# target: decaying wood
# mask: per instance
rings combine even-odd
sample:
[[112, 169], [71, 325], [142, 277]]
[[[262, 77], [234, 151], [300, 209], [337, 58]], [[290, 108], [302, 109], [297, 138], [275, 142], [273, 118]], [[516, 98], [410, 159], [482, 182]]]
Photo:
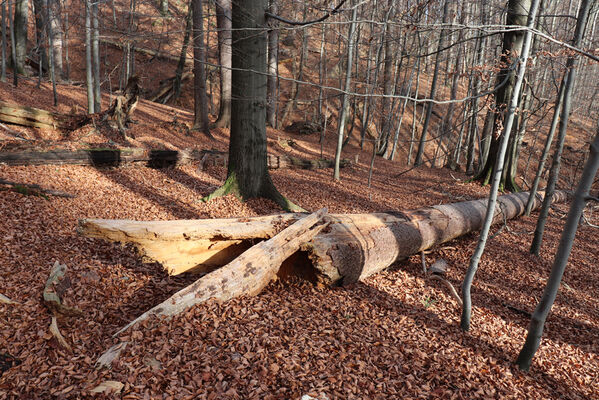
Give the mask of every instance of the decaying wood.
[[45, 188], [35, 184], [29, 184], [9, 181], [0, 179], [0, 186], [5, 185], [18, 190], [21, 188], [31, 193], [27, 193], [29, 194], [40, 195], [44, 194], [58, 197], [71, 198], [75, 198], [76, 196], [72, 194], [63, 191]]
[[162, 168], [188, 164], [193, 161], [201, 158], [203, 152], [192, 149], [176, 150], [154, 150], [138, 148], [105, 149], [100, 148], [81, 150], [55, 150], [43, 152], [0, 152], [0, 162], [11, 166], [24, 165], [89, 165], [97, 167], [117, 167], [126, 164], [136, 163], [155, 168]]
[[53, 266], [46, 283], [43, 293], [43, 297], [44, 303], [53, 314], [60, 314], [66, 316], [79, 316], [83, 313], [75, 308], [64, 306], [61, 300], [63, 294], [71, 285], [70, 279], [66, 276], [67, 266], [56, 261]]
[[116, 344], [111, 347], [104, 353], [101, 356], [96, 362], [95, 367], [98, 368], [110, 367], [113, 362], [119, 357], [121, 353], [126, 347], [128, 343], [127, 341], [123, 341]]
[[[302, 245], [300, 255], [306, 269], [313, 269], [319, 281], [326, 285], [351, 283], [365, 278], [404, 258], [456, 238], [467, 233], [480, 229], [486, 210], [486, 199], [482, 199], [429, 207], [413, 211], [364, 214], [327, 215], [325, 219], [331, 224], [328, 229]], [[194, 269], [213, 269], [230, 261], [252, 245], [254, 240], [267, 238], [274, 233], [266, 227], [279, 221], [294, 221], [303, 214], [281, 214], [272, 216], [242, 219], [179, 221], [157, 221], [149, 222], [89, 219], [80, 221], [80, 233], [87, 236], [134, 244], [147, 257], [160, 262], [171, 273], [175, 274]], [[523, 214], [528, 192], [500, 196], [498, 202], [495, 223], [514, 218]], [[555, 202], [565, 201], [567, 196], [565, 192], [558, 192]], [[535, 199], [534, 208], [538, 208], [540, 202]]]
[[128, 123], [131, 121], [131, 116], [137, 106], [139, 99], [141, 89], [139, 85], [139, 77], [135, 75], [130, 77], [129, 78], [126, 87], [123, 93], [115, 97], [110, 107], [106, 111], [102, 113], [102, 120], [110, 118], [115, 122], [119, 132], [126, 137], [128, 136], [126, 132]]
[[52, 313], [52, 320], [49, 328], [50, 332], [65, 349], [72, 351], [71, 347], [61, 333], [58, 327], [57, 320], [57, 315], [60, 314], [66, 316], [78, 316], [82, 314], [80, 310], [62, 305], [61, 296], [70, 286], [70, 279], [66, 276], [67, 268], [65, 264], [60, 264], [57, 260], [54, 264], [47, 281], [43, 293], [43, 300], [45, 305]]
[[[289, 257], [298, 250], [302, 243], [310, 240], [325, 228], [329, 224], [321, 222], [328, 209], [324, 208], [300, 219], [269, 239], [261, 242], [253, 246], [227, 265], [204, 276], [158, 305], [147, 311], [116, 332], [114, 336], [117, 336], [139, 322], [143, 321], [153, 316], [172, 316], [180, 313], [193, 306], [212, 299], [223, 302], [236, 297], [256, 295], [276, 277], [282, 263]], [[118, 357], [126, 345], [126, 342], [121, 342], [108, 349], [96, 362], [97, 367], [108, 366]]]
[[12, 300], [4, 295], [0, 293], [0, 303], [11, 305], [16, 305], [21, 303]]
[[[158, 102], [164, 104], [166, 104], [174, 94], [174, 86], [176, 77], [171, 77], [160, 82], [160, 87], [146, 97], [149, 100], [153, 102]], [[181, 77], [181, 83], [185, 82], [193, 77], [193, 73], [190, 71], [185, 71]]]
[[[157, 59], [163, 59], [178, 62], [179, 60], [179, 56], [164, 53], [154, 50], [135, 46], [135, 52], [147, 55]], [[116, 41], [108, 39], [100, 39], [100, 43], [106, 44], [120, 49], [124, 49], [125, 45]], [[190, 64], [194, 61], [188, 57], [185, 61], [186, 64]]]
[[41, 128], [73, 130], [83, 125], [88, 118], [84, 115], [73, 115], [50, 112], [42, 109], [4, 102], [0, 100], [0, 122], [17, 125]]
[[152, 316], [170, 316], [178, 314], [192, 306], [213, 299], [222, 302], [244, 295], [256, 295], [274, 279], [282, 263], [300, 248], [303, 243], [309, 241], [317, 235], [328, 224], [318, 224], [323, 218], [328, 209], [324, 208], [316, 212], [300, 219], [271, 238], [253, 246], [228, 264], [204, 276], [189, 286], [181, 290], [163, 302], [143, 314], [118, 331], [115, 336], [123, 332], [135, 324]]
[[[165, 168], [188, 164], [195, 161], [200, 161], [200, 171], [209, 165], [226, 167], [228, 159], [227, 153], [214, 150], [199, 150], [193, 149], [171, 150], [156, 150], [136, 148], [106, 149], [101, 148], [81, 150], [55, 150], [43, 152], [28, 151], [22, 152], [0, 152], [0, 162], [11, 166], [24, 165], [89, 165], [97, 167], [117, 167], [121, 165], [134, 163], [148, 166], [154, 168]], [[290, 168], [310, 169], [329, 168], [333, 165], [331, 160], [310, 160], [287, 156], [268, 155], [267, 161], [269, 169]], [[351, 163], [347, 160], [342, 160], [342, 166], [346, 166]]]

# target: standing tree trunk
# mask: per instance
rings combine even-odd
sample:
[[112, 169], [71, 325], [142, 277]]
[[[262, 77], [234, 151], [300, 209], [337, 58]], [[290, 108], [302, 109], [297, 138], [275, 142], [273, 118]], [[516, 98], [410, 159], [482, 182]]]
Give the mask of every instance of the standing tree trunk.
[[95, 112], [94, 99], [93, 67], [92, 64], [92, 34], [91, 11], [91, 0], [85, 0], [85, 41], [86, 63], [86, 83], [87, 93], [88, 113], [91, 114]]
[[[469, 267], [464, 278], [462, 289], [463, 306], [461, 320], [461, 327], [464, 331], [468, 331], [470, 326], [471, 308], [471, 298], [470, 294], [471, 286], [481, 258], [485, 248], [488, 235], [494, 216], [497, 199], [498, 191], [500, 184], [505, 155], [509, 139], [509, 133], [513, 125], [518, 104], [518, 94], [522, 85], [526, 68], [532, 37], [532, 33], [529, 29], [526, 33], [522, 50], [521, 61], [518, 67], [515, 81], [505, 119], [504, 131], [499, 144], [498, 153], [494, 170], [487, 209], [484, 222], [475, 251], [471, 258]], [[532, 0], [527, 26], [532, 29], [540, 0]]]
[[99, 43], [98, 9], [98, 3], [94, 2], [91, 9], [92, 13], [92, 61], [93, 81], [94, 103], [94, 112], [97, 113], [101, 112], [101, 102], [100, 79], [100, 66]]
[[[340, 175], [339, 170], [344, 133], [346, 120], [347, 116], [348, 94], [344, 92], [342, 98], [339, 121], [338, 122], [338, 139], [335, 157], [334, 174], [333, 176], [334, 180], [340, 180]], [[354, 48], [354, 35], [357, 16], [357, 8], [352, 1], [353, 8], [348, 37], [347, 62], [346, 76], [345, 78], [344, 91], [347, 92], [350, 90]]]
[[[535, 176], [530, 192], [533, 199], [536, 194], [540, 181], [550, 150], [558, 124], [561, 107], [564, 97], [564, 86], [566, 77], [565, 75], [562, 79], [554, 108], [554, 112], [550, 129], [541, 155]], [[530, 215], [531, 210], [532, 200], [529, 199], [526, 208], [526, 216]]]
[[[426, 115], [418, 148], [416, 157], [414, 163], [415, 167], [421, 165], [423, 161], [424, 151], [427, 139], [427, 133], [433, 109], [434, 104], [430, 101], [427, 105]], [[432, 101], [435, 95], [438, 78], [439, 68], [441, 57], [441, 53], [444, 45], [445, 31], [441, 30], [438, 43], [437, 53], [435, 57], [435, 64], [429, 97]], [[447, 24], [449, 13], [448, 11], [449, 7], [449, 0], [444, 0], [442, 23]]]
[[[562, 153], [567, 131], [568, 120], [571, 110], [571, 99], [577, 72], [578, 57], [574, 56], [570, 56], [567, 61], [566, 66], [567, 72], [565, 80], [564, 93], [564, 98], [560, 117], [558, 138], [545, 194], [542, 207], [539, 215], [531, 247], [530, 252], [538, 256], [542, 242], [545, 224], [551, 204], [553, 195], [559, 176]], [[580, 47], [582, 42], [587, 20], [590, 4], [595, 2], [587, 0], [582, 0], [575, 31], [573, 43], [574, 47]]]
[[6, 57], [7, 59], [6, 43], [7, 9], [6, 11], [7, 6], [7, 2], [3, 1], [0, 5], [1, 9], [1, 44], [0, 42], [1, 50], [1, 56], [2, 58], [0, 66], [0, 81], [5, 83], [6, 79]]
[[[497, 77], [497, 85], [507, 82], [497, 90], [496, 95], [495, 109], [492, 115], [492, 133], [489, 154], [483, 167], [474, 179], [481, 182], [484, 186], [488, 184], [495, 171], [496, 160], [499, 152], [501, 138], [499, 134], [505, 124], [506, 107], [512, 97], [516, 80], [516, 73], [513, 67], [516, 57], [520, 56], [526, 32], [518, 29], [504, 33], [503, 46], [500, 63], [503, 67]], [[506, 21], [507, 26], [526, 26], [531, 0], [509, 0]], [[517, 192], [519, 188], [511, 186], [515, 177], [502, 174], [499, 188]], [[508, 135], [508, 140], [512, 130], [507, 131], [503, 130], [504, 134]], [[505, 160], [502, 160], [501, 165], [505, 164]], [[520, 96], [517, 91], [515, 96]]]
[[173, 101], [176, 101], [180, 97], [183, 72], [184, 70], [187, 57], [187, 51], [191, 34], [192, 28], [192, 23], [193, 7], [189, 3], [186, 19], [186, 26], [180, 56], [178, 62], [177, 68], [175, 74], [175, 79], [173, 83]]
[[232, 112], [229, 151], [228, 174], [224, 185], [203, 200], [230, 194], [234, 194], [244, 200], [259, 197], [269, 198], [285, 209], [294, 211], [302, 210], [279, 193], [271, 179], [267, 167], [266, 122], [266, 79], [267, 63], [266, 56], [267, 46], [265, 13], [267, 9], [267, 0], [240, 0], [233, 2], [232, 13], [233, 28], [232, 43]]
[[63, 32], [62, 25], [60, 21], [60, 16], [62, 11], [60, 1], [58, 0], [48, 0], [48, 13], [51, 35], [51, 43], [52, 41], [51, 50], [53, 55], [54, 73], [61, 78], [64, 76], [63, 67]]
[[[278, 63], [278, 56], [279, 36], [278, 23], [275, 21], [271, 21], [271, 28], [268, 32], [268, 65], [267, 88], [267, 122], [271, 127], [276, 128], [277, 124], [277, 106], [278, 102], [277, 89]], [[272, 14], [277, 14], [278, 10], [276, 2], [278, 0], [270, 0], [270, 5], [269, 9]]]
[[231, 0], [216, 0], [217, 29], [218, 33], [218, 45], [220, 69], [220, 103], [218, 116], [214, 126], [229, 128], [231, 117], [231, 37], [232, 33], [231, 30], [232, 26], [231, 15]]
[[168, 0], [159, 0], [159, 9], [162, 16], [168, 16], [169, 12], [169, 7]]
[[[545, 322], [557, 295], [561, 282], [572, 248], [578, 225], [587, 202], [590, 197], [590, 191], [599, 167], [599, 123], [596, 135], [590, 147], [590, 155], [584, 169], [565, 223], [551, 272], [547, 282], [541, 299], [532, 315], [526, 340], [516, 362], [521, 369], [525, 370], [529, 369], [534, 355], [540, 344]], [[586, 8], [587, 0], [583, 0], [581, 9]]]
[[29, 7], [28, 0], [15, 0], [15, 6], [13, 24], [15, 51], [15, 59], [13, 59], [13, 69], [18, 74], [25, 74], [25, 63], [27, 55], [27, 45], [28, 13]]
[[192, 0], [193, 14], [193, 28], [194, 58], [194, 117], [193, 130], [201, 130], [207, 137], [212, 138], [209, 128], [208, 109], [206, 91], [205, 54], [203, 16], [203, 0]]

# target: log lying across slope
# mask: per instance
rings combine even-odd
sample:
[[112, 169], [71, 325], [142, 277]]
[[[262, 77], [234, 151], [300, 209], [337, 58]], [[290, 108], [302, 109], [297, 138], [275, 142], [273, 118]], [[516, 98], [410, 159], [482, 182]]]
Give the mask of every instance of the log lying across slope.
[[[363, 214], [326, 215], [325, 219], [330, 225], [303, 246], [290, 260], [293, 273], [311, 277], [324, 284], [346, 284], [363, 279], [408, 256], [480, 229], [485, 215], [487, 199], [476, 200], [429, 207], [413, 211]], [[134, 243], [143, 255], [161, 263], [172, 275], [191, 270], [211, 270], [230, 262], [258, 241], [272, 237], [280, 228], [298, 219], [303, 214], [282, 214], [272, 216], [238, 219], [229, 219], [141, 222], [137, 221], [89, 219], [80, 221], [80, 233], [87, 236], [121, 242]], [[527, 192], [499, 196], [496, 213], [495, 223], [514, 218], [523, 214], [528, 196]], [[564, 192], [557, 192], [554, 202], [565, 201], [567, 197]], [[540, 200], [536, 198], [532, 209], [539, 208]]]
[[[188, 164], [194, 161], [199, 161], [202, 169], [207, 165], [227, 166], [227, 153], [214, 150], [198, 150], [194, 149], [172, 150], [157, 150], [137, 148], [105, 149], [100, 149], [70, 150], [56, 150], [40, 152], [35, 151], [13, 152], [0, 152], [0, 162], [9, 165], [89, 165], [99, 167], [116, 167], [124, 164], [139, 163], [155, 168], [165, 168]], [[324, 159], [311, 160], [285, 155], [278, 155], [268, 154], [267, 161], [269, 169], [312, 169], [329, 168], [333, 167], [333, 161]], [[347, 160], [342, 160], [341, 167], [345, 167], [351, 163]]]

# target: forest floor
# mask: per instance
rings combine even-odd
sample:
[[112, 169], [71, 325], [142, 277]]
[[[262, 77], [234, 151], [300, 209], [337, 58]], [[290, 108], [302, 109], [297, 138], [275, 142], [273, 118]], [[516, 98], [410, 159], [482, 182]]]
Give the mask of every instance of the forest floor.
[[[132, 248], [79, 236], [76, 231], [79, 218], [156, 220], [250, 216], [281, 212], [273, 203], [262, 199], [241, 203], [231, 196], [204, 203], [198, 201], [222, 183], [227, 171], [222, 166], [199, 170], [196, 164], [165, 170], [134, 166], [106, 169], [77, 166], [12, 166], [0, 165], [0, 178], [57, 189], [74, 194], [77, 198], [41, 197], [0, 190], [0, 292], [21, 305], [0, 304], [0, 353], [9, 354], [22, 361], [0, 375], [0, 399], [93, 398], [91, 390], [106, 380], [124, 383], [120, 398], [297, 399], [307, 394], [320, 399], [458, 398], [559, 398], [582, 399], [599, 398], [599, 271], [596, 267], [599, 236], [596, 227], [581, 225], [558, 298], [546, 325], [543, 341], [529, 373], [520, 372], [513, 363], [524, 340], [531, 312], [540, 298], [565, 219], [566, 204], [551, 210], [541, 257], [528, 254], [537, 214], [511, 221], [488, 243], [473, 290], [474, 309], [471, 332], [463, 333], [459, 328], [460, 309], [441, 284], [425, 280], [417, 255], [359, 283], [344, 287], [323, 289], [298, 280], [273, 283], [261, 294], [220, 304], [208, 302], [167, 321], [152, 319], [127, 334], [129, 345], [110, 369], [94, 369], [96, 358], [115, 342], [111, 335], [129, 321], [195, 279], [192, 275], [169, 277], [160, 265], [143, 263]], [[341, 170], [341, 182], [332, 182], [332, 170], [274, 170], [272, 179], [283, 194], [310, 211], [326, 206], [334, 213], [367, 212], [408, 209], [485, 197], [489, 190], [469, 182], [463, 173], [424, 167], [409, 170], [405, 163], [376, 159], [371, 188], [367, 182], [371, 146], [362, 151], [352, 141], [343, 156], [359, 162]], [[134, 115], [133, 138], [127, 141], [108, 129], [84, 128], [66, 135], [58, 132], [12, 127], [28, 140], [17, 140], [1, 132], [0, 147], [5, 150], [121, 146], [164, 148], [227, 148], [228, 132], [215, 129], [213, 142], [179, 127], [190, 122], [190, 113], [143, 101]], [[74, 351], [65, 351], [49, 333], [50, 315], [40, 297], [54, 261], [66, 263], [72, 286], [63, 297], [66, 303], [84, 310], [84, 316], [59, 319], [61, 330]], [[476, 232], [436, 248], [426, 256], [429, 264], [442, 257], [450, 263], [448, 278], [458, 289], [478, 237]], [[269, 130], [269, 152], [319, 158], [320, 145], [316, 136]], [[50, 91], [34, 91], [33, 81], [23, 81], [19, 90], [0, 84], [0, 98], [50, 109]], [[63, 112], [84, 102], [83, 88], [59, 87]], [[322, 155], [331, 158], [334, 138], [328, 133]], [[593, 224], [599, 224], [599, 213], [586, 215]]]

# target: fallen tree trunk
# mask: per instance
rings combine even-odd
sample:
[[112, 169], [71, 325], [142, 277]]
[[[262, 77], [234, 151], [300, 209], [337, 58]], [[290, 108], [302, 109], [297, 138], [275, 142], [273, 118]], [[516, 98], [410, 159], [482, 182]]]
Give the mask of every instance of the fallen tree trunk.
[[324, 208], [314, 213], [300, 219], [268, 240], [256, 244], [225, 266], [199, 279], [194, 283], [176, 293], [168, 299], [144, 313], [117, 332], [115, 336], [137, 323], [146, 319], [153, 315], [160, 316], [171, 316], [179, 313], [194, 305], [213, 299], [223, 302], [244, 295], [256, 295], [274, 279], [282, 263], [289, 257], [298, 250], [301, 244], [310, 240], [325, 228], [327, 224], [318, 224], [326, 213], [328, 209]]
[[[228, 153], [212, 150], [197, 150], [193, 149], [173, 150], [155, 150], [136, 148], [124, 148], [122, 149], [90, 149], [73, 151], [69, 150], [55, 150], [44, 152], [0, 152], [0, 162], [9, 165], [89, 165], [99, 167], [116, 167], [123, 164], [136, 163], [141, 163], [154, 168], [163, 168], [189, 164], [194, 161], [200, 161], [200, 171], [209, 165], [218, 166], [227, 166]], [[301, 169], [310, 169], [329, 168], [333, 165], [331, 160], [309, 160], [288, 156], [268, 155], [267, 162], [270, 169], [296, 168]], [[347, 160], [343, 160], [342, 166], [346, 166], [351, 163]]]
[[[160, 82], [160, 87], [150, 94], [146, 96], [146, 99], [153, 102], [158, 102], [162, 104], [166, 104], [174, 94], [175, 84], [176, 77], [170, 77]], [[186, 81], [193, 77], [193, 73], [190, 71], [185, 71], [182, 75], [181, 80], [181, 84]]]
[[0, 101], [0, 121], [6, 123], [24, 126], [41, 128], [56, 129], [73, 130], [78, 128], [87, 120], [87, 116], [83, 115], [73, 115], [56, 113], [41, 109], [20, 105], [8, 103]]
[[[485, 215], [487, 200], [483, 199], [424, 208], [413, 211], [365, 214], [328, 215], [324, 218], [330, 223], [329, 228], [302, 245], [295, 258], [296, 266], [295, 271], [311, 270], [306, 274], [327, 285], [351, 283], [365, 278], [389, 266], [399, 260], [460, 236], [480, 229]], [[229, 262], [259, 240], [271, 237], [277, 224], [286, 223], [300, 218], [302, 214], [281, 214], [273, 216], [238, 219], [139, 222], [135, 221], [90, 219], [80, 221], [80, 233], [86, 236], [121, 242], [134, 243], [142, 254], [161, 263], [172, 275], [191, 270], [211, 270]], [[528, 197], [527, 192], [499, 196], [496, 213], [495, 223], [523, 215]], [[567, 197], [565, 192], [558, 192], [555, 201], [565, 201]], [[534, 200], [533, 209], [539, 208], [540, 202], [538, 198]]]

